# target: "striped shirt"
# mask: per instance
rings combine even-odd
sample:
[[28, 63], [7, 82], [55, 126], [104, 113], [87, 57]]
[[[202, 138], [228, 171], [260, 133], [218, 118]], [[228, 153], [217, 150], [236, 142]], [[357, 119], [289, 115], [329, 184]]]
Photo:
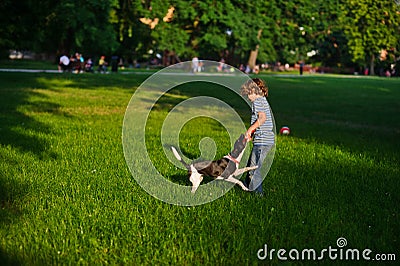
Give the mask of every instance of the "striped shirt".
[[265, 97], [258, 97], [252, 104], [252, 109], [251, 124], [253, 124], [257, 121], [259, 112], [264, 112], [266, 115], [266, 120], [261, 126], [257, 128], [255, 132], [253, 141], [254, 145], [273, 145], [275, 141], [275, 137], [273, 131], [273, 124], [271, 112], [269, 104]]

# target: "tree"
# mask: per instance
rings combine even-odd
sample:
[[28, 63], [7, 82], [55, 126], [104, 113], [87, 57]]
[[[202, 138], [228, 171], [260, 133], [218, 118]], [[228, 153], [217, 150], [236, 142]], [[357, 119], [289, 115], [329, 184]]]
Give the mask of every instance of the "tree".
[[[274, 8], [269, 7], [267, 15], [273, 19], [273, 24], [270, 25], [268, 30], [273, 34], [270, 38], [274, 40], [272, 44], [276, 53], [276, 60], [283, 61], [293, 64], [301, 60], [307, 60], [313, 62], [317, 60], [322, 61], [326, 60], [331, 61], [335, 61], [340, 60], [341, 52], [345, 50], [346, 39], [340, 38], [340, 29], [337, 19], [340, 12], [339, 3], [335, 0], [318, 1], [304, 0], [285, 1], [283, 0], [275, 0]], [[310, 57], [306, 55], [310, 53], [315, 56]], [[273, 1], [269, 1], [271, 6]], [[345, 41], [343, 43], [338, 41]]]
[[375, 59], [381, 51], [388, 52], [388, 56], [394, 61], [398, 60], [400, 45], [400, 8], [397, 0], [327, 0], [323, 1], [307, 0], [272, 0], [268, 1], [210, 0], [106, 0], [102, 1], [94, 0], [77, 1], [73, 0], [23, 0], [19, 1], [3, 0], [0, 4], [0, 12], [5, 15], [0, 16], [0, 51], [5, 55], [8, 49], [28, 50], [53, 54], [80, 52], [86, 55], [94, 55], [115, 53], [141, 60], [149, 59], [149, 50], [157, 53], [177, 54], [183, 61], [196, 55], [204, 59], [218, 60], [224, 58], [228, 64], [270, 62], [279, 61], [292, 64], [305, 59], [311, 63], [320, 63], [327, 66], [347, 66], [353, 64], [365, 65], [368, 61], [373, 72], [375, 63]]
[[398, 6], [395, 1], [381, 0], [369, 0], [359, 1], [351, 0], [342, 2], [342, 11], [340, 21], [348, 40], [348, 46], [352, 55], [352, 61], [365, 65], [369, 59], [371, 75], [374, 75], [374, 65], [376, 57], [382, 50], [390, 50], [396, 47], [400, 39], [400, 32], [399, 28], [400, 22], [400, 14], [398, 11]]
[[98, 1], [96, 0], [76, 1], [72, 0], [62, 0], [58, 1], [44, 0], [38, 1], [30, 0], [16, 1], [4, 0], [0, 5], [0, 9], [5, 16], [0, 20], [0, 30], [2, 34], [2, 39], [0, 42], [0, 48], [5, 49], [10, 48], [34, 51], [37, 52], [44, 52], [52, 54], [59, 53], [71, 53], [77, 51], [88, 54], [109, 53], [115, 49], [118, 44], [115, 39], [116, 35], [109, 20], [111, 8], [114, 4], [113, 0]]
[[[174, 51], [184, 58], [189, 58], [195, 55], [202, 57], [200, 58], [218, 60], [223, 56], [228, 63], [234, 63], [237, 61], [236, 56], [248, 52], [256, 47], [261, 41], [256, 37], [260, 29], [263, 28], [265, 18], [260, 15], [259, 10], [262, 5], [258, 2], [247, 2], [226, 0], [222, 1], [207, 0], [199, 1], [174, 1], [154, 0], [143, 2], [136, 0], [129, 1], [139, 7], [135, 10], [136, 19], [147, 25], [147, 31], [150, 32], [151, 40], [148, 48], [159, 51], [168, 50]], [[169, 12], [173, 13], [170, 19], [164, 20]], [[119, 3], [120, 8], [122, 2], [126, 3], [128, 0], [124, 0]], [[130, 25], [133, 25], [135, 20], [130, 20]], [[124, 29], [130, 26], [124, 25]], [[136, 3], [141, 2], [140, 6]]]
[[152, 44], [151, 32], [148, 26], [144, 24], [140, 21], [140, 18], [144, 17], [149, 6], [144, 2], [136, 0], [119, 0], [118, 2], [111, 11], [111, 22], [117, 35], [117, 39], [120, 45], [119, 47], [118, 54], [129, 59], [142, 60], [149, 50]]
[[48, 47], [54, 47], [58, 53], [70, 53], [78, 51], [88, 54], [110, 54], [117, 48], [116, 35], [114, 30], [110, 22], [110, 15], [111, 9], [114, 3], [112, 0], [104, 1], [89, 0], [83, 1], [64, 0], [60, 1], [50, 1], [50, 11], [47, 17], [47, 40], [51, 41], [43, 43]]
[[7, 55], [7, 49], [27, 50], [34, 51], [40, 50], [40, 45], [38, 41], [43, 38], [43, 29], [41, 26], [45, 12], [44, 10], [37, 8], [37, 1], [31, 0], [17, 1], [5, 0], [0, 2], [0, 12], [3, 16], [0, 16], [0, 49], [3, 55]]

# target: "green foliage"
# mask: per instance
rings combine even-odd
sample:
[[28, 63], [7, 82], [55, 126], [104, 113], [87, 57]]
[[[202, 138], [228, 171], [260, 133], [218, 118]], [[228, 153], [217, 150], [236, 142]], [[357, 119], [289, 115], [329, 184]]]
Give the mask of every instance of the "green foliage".
[[400, 13], [398, 12], [399, 8], [395, 1], [380, 1], [366, 0], [364, 1], [344, 1], [341, 6], [341, 12], [340, 21], [343, 26], [343, 30], [348, 39], [348, 46], [353, 57], [353, 61], [365, 63], [374, 55], [379, 53], [383, 49], [400, 48], [398, 47], [400, 32]]
[[36, 1], [27, 0], [23, 1], [13, 1], [5, 0], [0, 3], [0, 11], [2, 15], [0, 19], [0, 49], [5, 49], [14, 48], [22, 50], [36, 50], [38, 47], [38, 40], [43, 40], [43, 31], [42, 26], [44, 21], [46, 8], [43, 10], [37, 7]]
[[5, 34], [3, 38], [5, 43], [0, 48], [12, 48], [20, 50], [30, 50], [38, 52], [57, 53], [65, 53], [69, 54], [78, 51], [87, 54], [100, 53], [104, 52], [109, 53], [115, 49], [117, 44], [111, 24], [109, 22], [109, 15], [111, 11], [111, 1], [96, 1], [92, 0], [84, 1], [75, 1], [65, 0], [56, 2], [47, 0], [40, 1], [40, 5], [35, 1], [26, 0], [28, 1], [5, 1], [0, 7], [1, 12], [8, 14], [7, 18], [0, 22], [0, 28], [4, 28]]
[[[304, 0], [239, 1], [235, 0], [197, 0], [193, 1], [173, 0], [166, 1], [162, 0], [108, 0], [102, 1], [90, 0], [84, 1], [62, 0], [58, 1], [42, 0], [39, 4], [34, 0], [16, 1], [5, 0], [0, 3], [0, 12], [8, 15], [0, 17], [0, 50], [6, 55], [7, 49], [30, 50], [52, 54], [80, 52], [89, 55], [110, 54], [115, 53], [125, 57], [141, 60], [150, 60], [149, 49], [161, 54], [166, 49], [173, 51], [184, 61], [195, 55], [205, 59], [218, 60], [223, 56], [229, 64], [247, 63], [250, 52], [258, 47], [258, 62], [279, 62], [293, 64], [301, 60], [328, 66], [351, 65], [355, 63], [363, 65], [374, 58], [381, 49], [391, 50], [392, 59], [399, 56], [400, 16], [399, 6], [396, 1], [380, 0], [353, 1], [335, 0], [318, 1]], [[163, 20], [170, 8], [174, 8], [173, 14], [168, 22]], [[147, 19], [153, 23], [151, 27], [140, 20]], [[306, 54], [313, 51], [316, 53], [311, 56]]]
[[60, 52], [65, 52], [69, 53], [77, 51], [87, 54], [92, 54], [111, 53], [116, 47], [116, 37], [109, 22], [109, 16], [111, 9], [110, 1], [86, 1], [82, 2], [70, 1], [60, 1], [54, 8], [54, 12], [55, 16], [49, 21], [50, 29], [50, 40], [58, 40], [56, 49]]

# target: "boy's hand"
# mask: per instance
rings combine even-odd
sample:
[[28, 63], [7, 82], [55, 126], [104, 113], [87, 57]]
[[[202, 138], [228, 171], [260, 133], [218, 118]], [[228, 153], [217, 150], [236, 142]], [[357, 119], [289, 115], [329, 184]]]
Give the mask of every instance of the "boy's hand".
[[252, 136], [255, 131], [255, 128], [254, 130], [250, 128], [249, 128], [246, 133], [245, 136], [245, 138], [248, 142], [252, 140]]

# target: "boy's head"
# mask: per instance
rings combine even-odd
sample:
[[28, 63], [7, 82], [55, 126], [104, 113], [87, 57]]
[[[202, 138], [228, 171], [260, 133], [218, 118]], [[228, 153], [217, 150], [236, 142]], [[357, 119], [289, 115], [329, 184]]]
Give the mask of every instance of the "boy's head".
[[241, 94], [245, 96], [248, 95], [254, 94], [262, 96], [268, 97], [268, 88], [263, 80], [259, 78], [254, 78], [250, 80], [249, 80], [241, 86]]

